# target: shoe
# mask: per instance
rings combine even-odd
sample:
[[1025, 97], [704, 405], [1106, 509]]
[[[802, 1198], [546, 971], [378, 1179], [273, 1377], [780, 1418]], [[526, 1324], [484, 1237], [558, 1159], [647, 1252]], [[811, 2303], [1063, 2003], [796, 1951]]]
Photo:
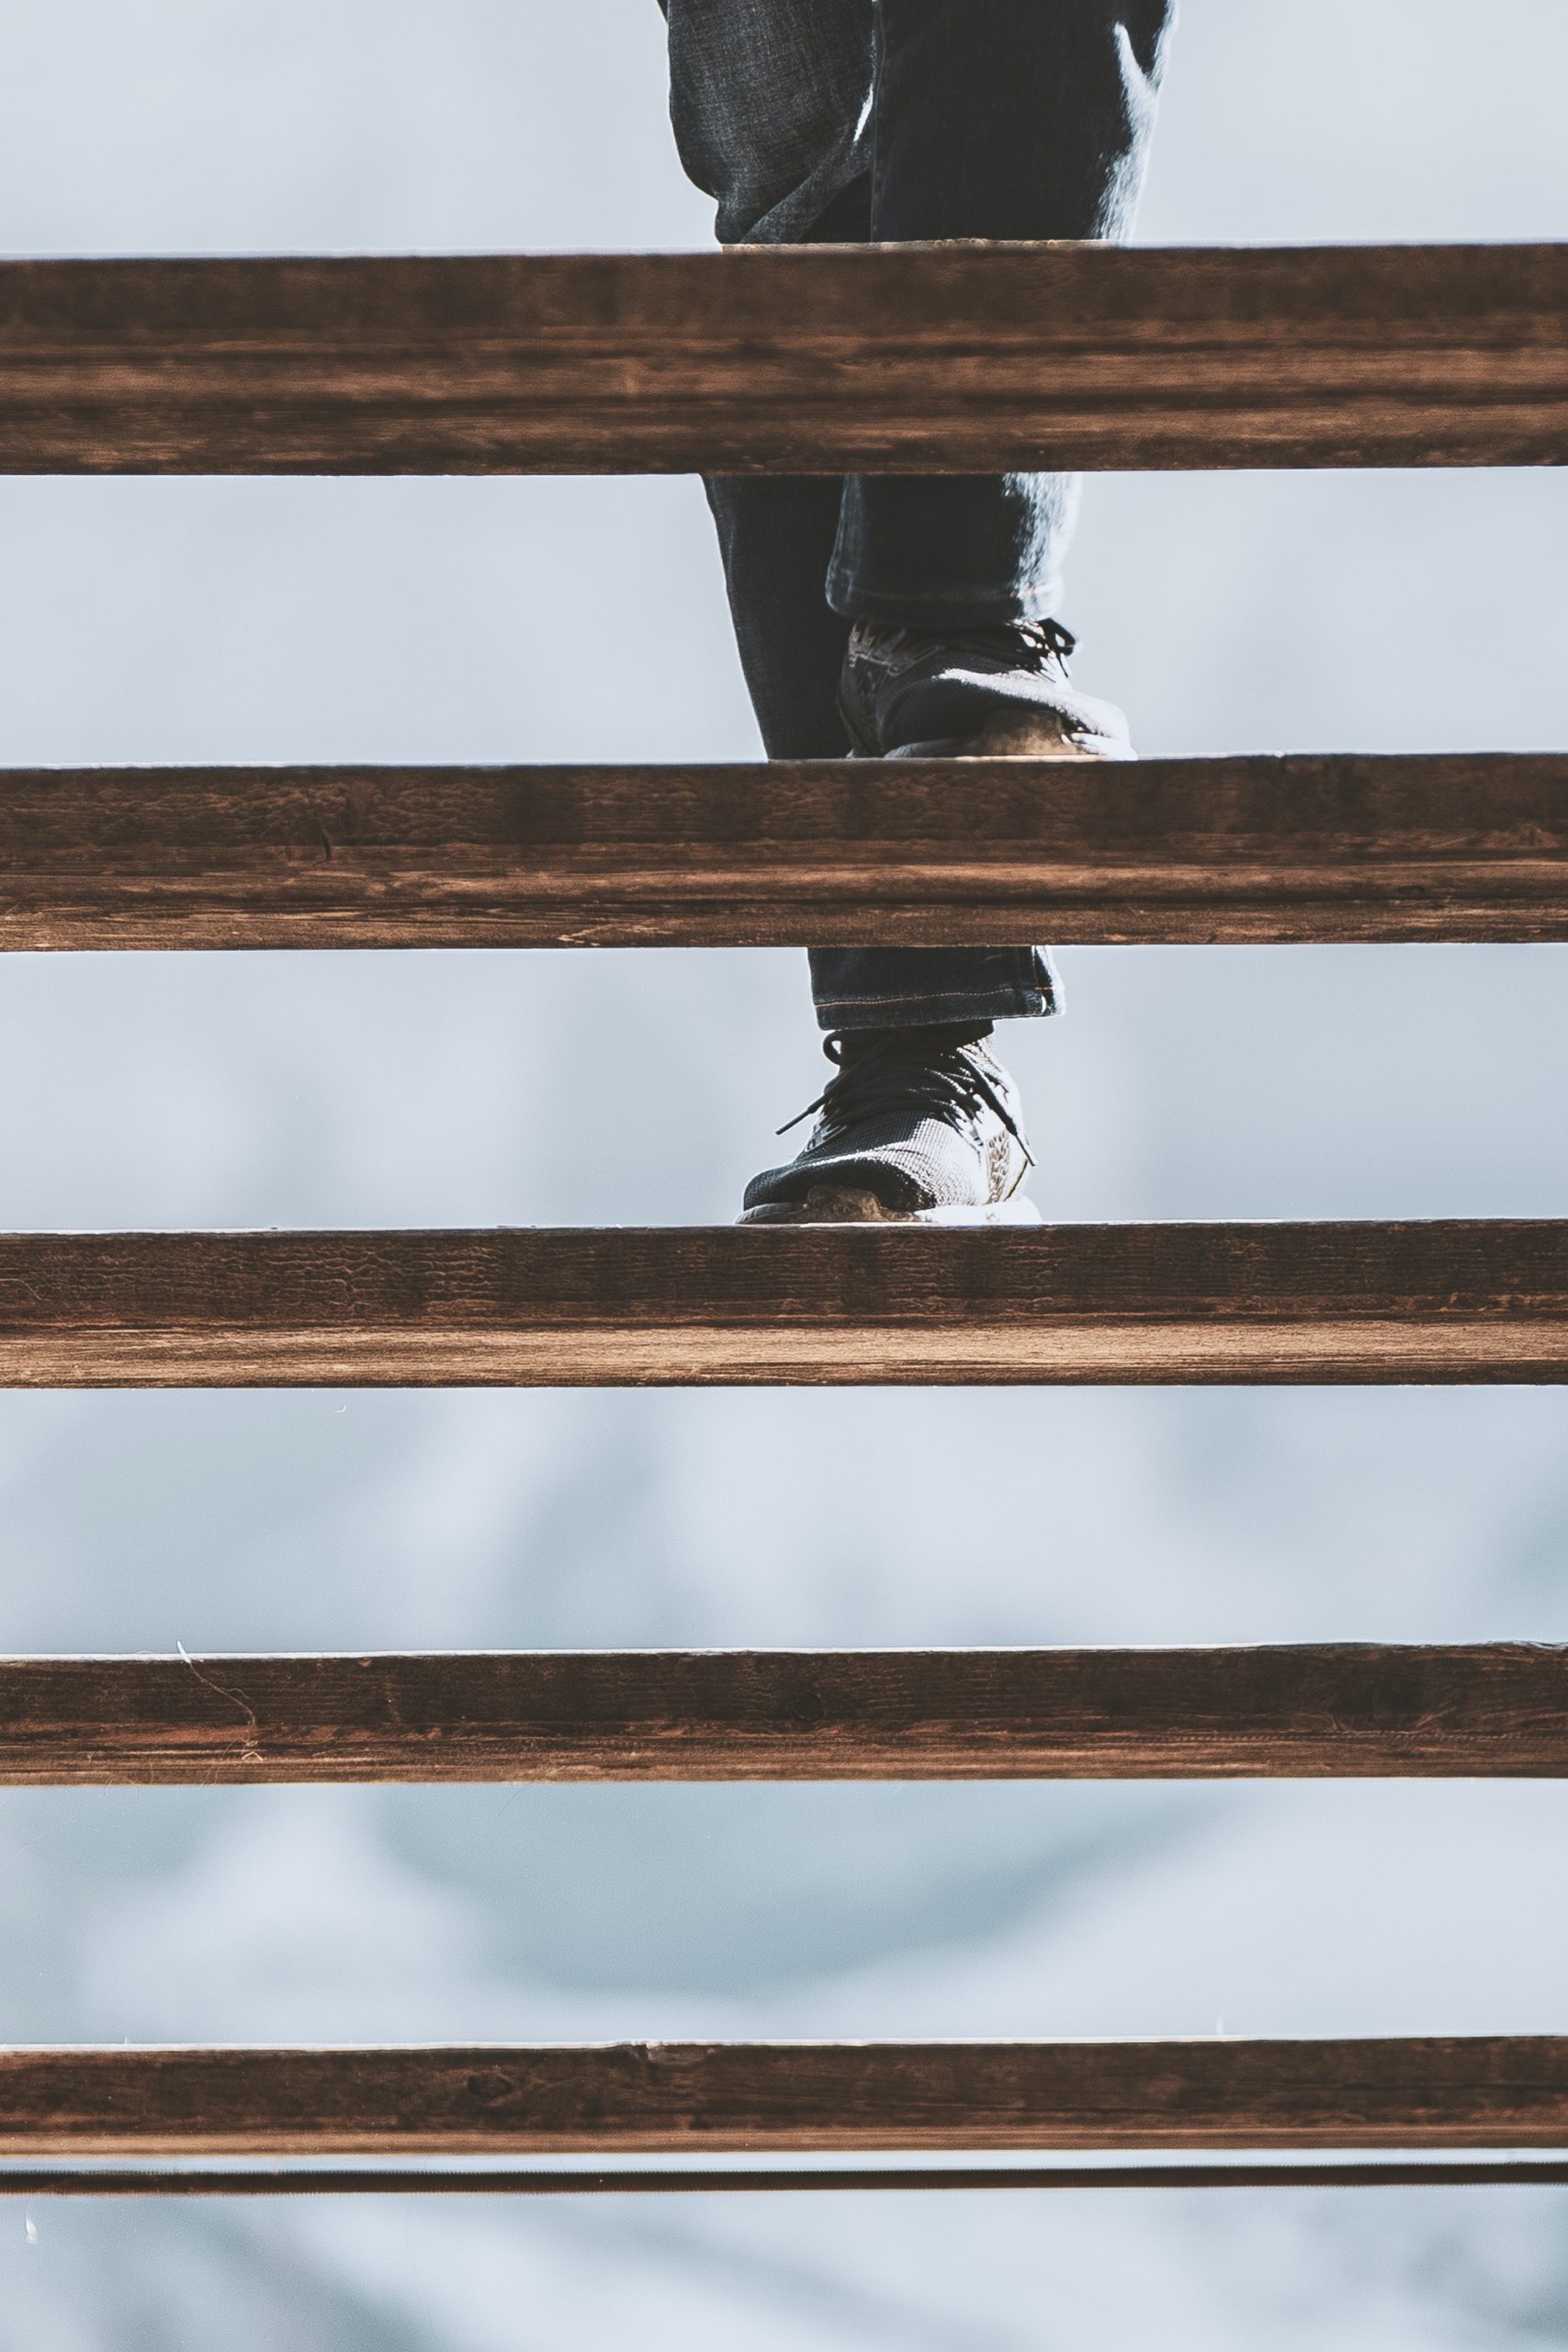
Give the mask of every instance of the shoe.
[[820, 1114], [807, 1143], [795, 1160], [755, 1177], [744, 1194], [742, 1223], [887, 1221], [957, 1224], [1038, 1222], [1038, 1211], [1021, 1193], [1026, 1171], [1033, 1163], [1022, 1131], [1015, 1084], [985, 1042], [985, 1032], [942, 1027], [839, 1033], [827, 1038], [824, 1050], [840, 1069], [818, 1100], [798, 1117]]
[[860, 621], [852, 631], [838, 693], [840, 712], [858, 754], [874, 758], [1055, 757], [1134, 758], [1124, 716], [1114, 705], [1076, 692], [1065, 666], [1077, 640], [1055, 620], [1009, 622], [937, 632]]

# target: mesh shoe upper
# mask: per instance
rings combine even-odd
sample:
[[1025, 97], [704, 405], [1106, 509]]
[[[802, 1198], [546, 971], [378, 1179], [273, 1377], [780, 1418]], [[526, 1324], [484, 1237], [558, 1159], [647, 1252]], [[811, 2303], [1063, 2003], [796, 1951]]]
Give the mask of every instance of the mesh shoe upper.
[[746, 1216], [805, 1204], [814, 1193], [870, 1193], [894, 1216], [953, 1209], [983, 1209], [1016, 1194], [1030, 1163], [1013, 1081], [982, 1040], [955, 1042], [940, 1032], [915, 1029], [846, 1034], [828, 1039], [826, 1050], [840, 1068], [814, 1109], [821, 1115], [799, 1157], [752, 1180], [743, 1198]]
[[1048, 620], [1016, 622], [936, 632], [858, 621], [852, 633], [839, 689], [841, 713], [857, 750], [866, 757], [959, 754], [1133, 756], [1125, 718], [1113, 705], [1076, 691], [1065, 666], [1076, 640], [1060, 624]]

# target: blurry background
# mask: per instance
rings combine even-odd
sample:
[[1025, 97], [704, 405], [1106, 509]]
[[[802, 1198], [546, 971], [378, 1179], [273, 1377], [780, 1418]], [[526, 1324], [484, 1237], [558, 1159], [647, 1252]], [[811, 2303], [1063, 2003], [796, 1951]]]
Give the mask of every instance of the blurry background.
[[[1529, 1391], [0, 1396], [0, 1648], [1540, 1638], [1568, 1635], [1568, 1396]], [[0, 2040], [1562, 2030], [1568, 2023], [1568, 1792], [1547, 1786], [1337, 1786], [8, 1793], [0, 1802]], [[904, 2199], [98, 2209], [0, 2206], [3, 2352], [654, 2352], [1430, 2351], [1561, 2343], [1568, 2334], [1568, 2199], [1530, 2191], [1350, 2197]], [[20, 1227], [718, 1221], [820, 1076], [800, 958], [788, 953], [23, 958], [0, 960], [0, 1225]], [[0, 762], [745, 758], [754, 753], [699, 490], [691, 481], [0, 481]], [[16, 254], [681, 246], [708, 226], [669, 148], [654, 0], [11, 0], [0, 23], [0, 245]], [[1568, 952], [1438, 948], [1069, 953], [1072, 1015], [1009, 1040], [1032, 1103], [1046, 1212], [1069, 1218], [1563, 1214]], [[1562, 746], [1568, 477], [1433, 474], [1096, 481], [1067, 602], [1086, 684], [1126, 703], [1145, 752]], [[1141, 233], [1156, 241], [1553, 238], [1568, 235], [1562, 0], [1189, 0]]]

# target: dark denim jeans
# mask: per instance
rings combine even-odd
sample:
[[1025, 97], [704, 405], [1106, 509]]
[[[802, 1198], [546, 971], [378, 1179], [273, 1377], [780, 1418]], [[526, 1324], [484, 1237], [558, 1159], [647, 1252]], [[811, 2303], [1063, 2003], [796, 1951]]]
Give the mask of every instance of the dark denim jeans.
[[[669, 20], [672, 122], [685, 170], [716, 201], [723, 242], [1121, 239], [1129, 232], [1145, 160], [1162, 58], [1176, 0], [663, 0]], [[709, 483], [740, 657], [769, 757], [842, 757], [850, 749], [835, 695], [850, 626], [855, 618], [931, 627], [1054, 614], [1077, 495], [1072, 477], [1019, 474], [987, 478], [714, 479]], [[1038, 1014], [1056, 1009], [1055, 979], [1043, 948], [814, 951], [810, 961], [819, 1022], [828, 1030]]]

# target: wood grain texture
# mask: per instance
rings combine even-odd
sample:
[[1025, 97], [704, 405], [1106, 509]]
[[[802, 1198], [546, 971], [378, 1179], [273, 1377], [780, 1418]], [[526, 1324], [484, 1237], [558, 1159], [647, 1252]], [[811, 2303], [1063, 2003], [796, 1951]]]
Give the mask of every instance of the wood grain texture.
[[1353, 1645], [1191, 1650], [1064, 1650], [446, 1653], [421, 1656], [204, 1656], [0, 1658], [0, 1785], [83, 1786], [369, 1781], [774, 1781], [1379, 1777], [1561, 1777], [1568, 1773], [1568, 1649], [1506, 1643], [1460, 1648]]
[[673, 2044], [268, 2050], [112, 2047], [0, 2049], [0, 2155], [38, 2160], [51, 2155], [610, 2154], [617, 2153], [1171, 2148], [1521, 2148], [1568, 2146], [1568, 2037], [1401, 2040]]
[[968, 944], [972, 944], [1568, 939], [1568, 755], [1470, 755], [1432, 757], [1239, 757], [1111, 763], [1052, 761], [779, 763], [765, 766], [0, 770], [0, 949], [462, 946]]
[[1122, 1225], [949, 1230], [893, 1226], [0, 1236], [0, 1386], [549, 1385], [870, 1384], [1558, 1382], [1568, 1375], [1568, 1221], [1451, 1221], [1396, 1224]]
[[1130, 251], [1103, 246], [750, 249], [724, 254], [455, 258], [8, 262], [0, 266], [0, 471], [295, 472], [987, 471], [1041, 467], [1176, 468], [1561, 463], [1568, 447], [1568, 250], [1563, 245]]

